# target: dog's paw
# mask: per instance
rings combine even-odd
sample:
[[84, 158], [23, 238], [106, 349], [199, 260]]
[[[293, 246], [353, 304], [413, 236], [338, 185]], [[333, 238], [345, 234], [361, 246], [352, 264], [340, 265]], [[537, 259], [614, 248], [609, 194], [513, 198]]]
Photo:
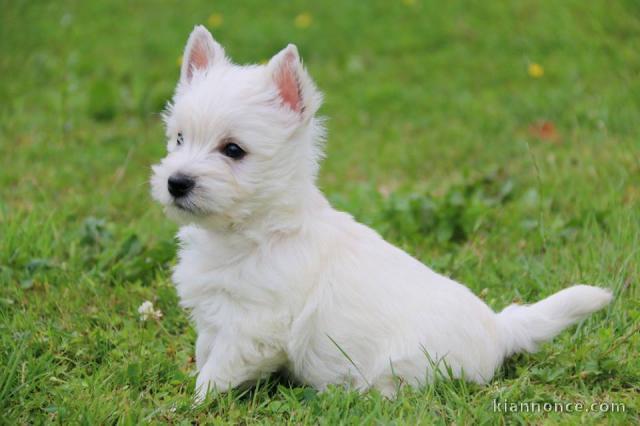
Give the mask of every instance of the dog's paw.
[[193, 407], [197, 407], [203, 404], [206, 400], [208, 395], [213, 396], [214, 392], [212, 388], [209, 387], [208, 383], [204, 385], [196, 386], [195, 392], [193, 400]]
[[210, 400], [218, 394], [230, 391], [233, 387], [231, 382], [226, 382], [214, 379], [212, 377], [209, 373], [208, 369], [204, 368], [198, 375], [196, 382], [194, 400], [194, 406], [200, 405], [206, 401], [208, 396]]

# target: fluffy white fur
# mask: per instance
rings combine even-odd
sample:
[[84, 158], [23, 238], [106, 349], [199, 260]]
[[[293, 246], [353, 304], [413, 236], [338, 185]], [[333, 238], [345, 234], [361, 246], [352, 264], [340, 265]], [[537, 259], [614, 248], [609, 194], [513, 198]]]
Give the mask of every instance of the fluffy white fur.
[[[538, 343], [548, 340], [567, 327], [608, 304], [612, 296], [609, 290], [582, 285], [573, 286], [528, 307], [514, 305], [497, 314], [466, 287], [437, 273], [381, 238], [376, 232], [354, 221], [350, 215], [334, 210], [315, 185], [323, 138], [322, 125], [315, 116], [322, 99], [300, 61], [296, 48], [291, 44], [264, 66], [238, 66], [227, 60], [223, 49], [203, 27], [196, 27], [187, 42], [180, 81], [166, 116], [169, 155], [153, 168], [152, 194], [181, 225], [179, 260], [173, 275], [182, 306], [190, 310], [196, 329], [197, 395], [201, 399], [208, 390], [225, 391], [286, 368], [295, 378], [320, 390], [331, 384], [344, 384], [362, 390], [374, 387], [391, 396], [400, 384], [420, 385], [432, 379], [435, 370], [447, 364], [456, 375], [481, 384], [490, 380], [505, 357], [520, 351], [534, 351]], [[167, 191], [167, 179], [177, 172], [193, 177], [197, 185], [185, 199], [177, 201]], [[248, 153], [238, 161], [224, 155], [220, 147], [232, 139]], [[178, 133], [182, 134], [182, 143], [177, 145]]]

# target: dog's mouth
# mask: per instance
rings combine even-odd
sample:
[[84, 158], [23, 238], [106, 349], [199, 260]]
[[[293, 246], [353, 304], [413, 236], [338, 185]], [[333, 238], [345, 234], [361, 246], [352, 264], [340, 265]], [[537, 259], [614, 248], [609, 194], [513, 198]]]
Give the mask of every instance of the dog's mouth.
[[187, 213], [194, 215], [200, 216], [205, 214], [206, 212], [195, 204], [193, 201], [188, 198], [173, 198], [172, 206], [181, 211]]

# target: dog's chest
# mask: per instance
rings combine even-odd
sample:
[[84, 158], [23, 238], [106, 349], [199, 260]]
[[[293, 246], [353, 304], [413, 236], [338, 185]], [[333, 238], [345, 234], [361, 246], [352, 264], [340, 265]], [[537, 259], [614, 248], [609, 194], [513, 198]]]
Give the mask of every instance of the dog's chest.
[[181, 248], [179, 254], [179, 261], [174, 270], [173, 278], [182, 306], [190, 310], [198, 328], [219, 328], [225, 326], [243, 327], [250, 324], [262, 324], [265, 328], [282, 332], [290, 325], [292, 318], [299, 309], [302, 302], [301, 284], [306, 274], [303, 267], [284, 250], [274, 248], [268, 252], [261, 250], [238, 252], [231, 249], [223, 243], [193, 230], [180, 232]]

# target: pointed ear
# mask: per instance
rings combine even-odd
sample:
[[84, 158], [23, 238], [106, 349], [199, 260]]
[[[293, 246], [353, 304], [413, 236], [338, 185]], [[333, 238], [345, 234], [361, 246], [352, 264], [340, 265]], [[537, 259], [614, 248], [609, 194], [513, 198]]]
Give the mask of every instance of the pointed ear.
[[277, 89], [281, 104], [285, 107], [299, 114], [306, 120], [310, 118], [315, 114], [321, 103], [321, 95], [317, 90], [313, 82], [301, 63], [297, 49], [295, 45], [289, 44], [287, 47], [273, 57], [268, 64], [268, 69]]
[[191, 81], [195, 72], [200, 71], [204, 71], [210, 68], [215, 64], [226, 60], [224, 50], [213, 38], [210, 32], [203, 25], [197, 25], [190, 35], [185, 48], [181, 68], [181, 75], [180, 80], [187, 83]]

